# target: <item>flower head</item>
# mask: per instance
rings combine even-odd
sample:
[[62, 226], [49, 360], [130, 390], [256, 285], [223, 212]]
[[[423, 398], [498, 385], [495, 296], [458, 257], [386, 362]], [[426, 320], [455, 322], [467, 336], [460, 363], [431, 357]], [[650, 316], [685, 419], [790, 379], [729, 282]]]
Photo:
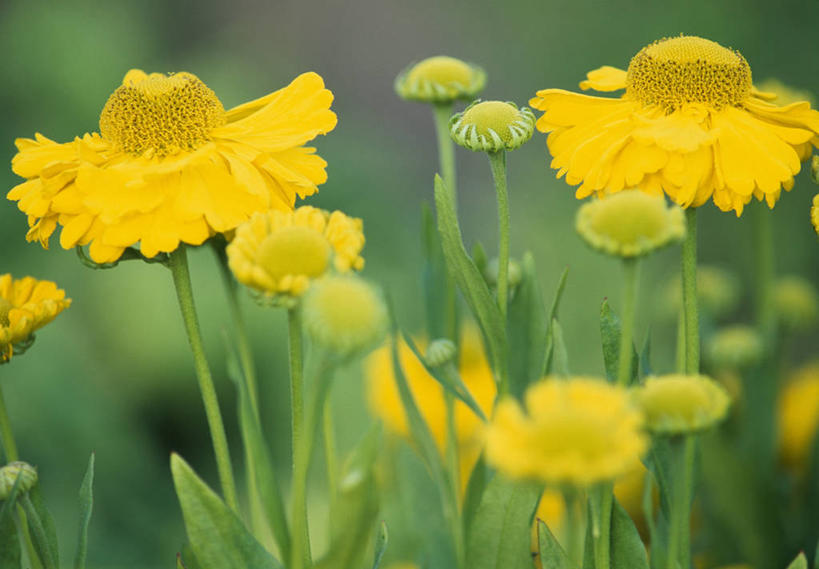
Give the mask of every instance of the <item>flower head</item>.
[[780, 323], [787, 329], [795, 331], [802, 331], [812, 328], [819, 320], [819, 296], [815, 287], [808, 280], [795, 276], [786, 276], [779, 279], [774, 285], [773, 298]]
[[696, 432], [712, 427], [726, 416], [731, 400], [725, 389], [712, 379], [705, 376], [677, 374], [647, 378], [644, 384], [635, 389], [635, 397], [644, 411], [646, 419], [646, 427], [652, 432], [665, 435], [673, 435]]
[[647, 448], [647, 440], [642, 431], [643, 415], [633, 404], [626, 390], [597, 379], [580, 377], [565, 380], [551, 377], [531, 386], [525, 395], [526, 409], [525, 413], [516, 401], [507, 399], [498, 404], [493, 421], [487, 429], [486, 456], [489, 463], [508, 476], [521, 479], [532, 479], [552, 484], [569, 484], [581, 486], [612, 480], [625, 473]]
[[39, 281], [31, 277], [16, 280], [9, 274], [0, 275], [0, 363], [6, 363], [16, 349], [21, 352], [33, 338], [33, 333], [50, 322], [63, 310], [71, 305], [71, 300], [66, 298], [63, 290], [57, 288], [56, 283], [49, 281]]
[[311, 281], [320, 277], [332, 268], [342, 273], [363, 268], [364, 261], [360, 254], [365, 242], [361, 219], [349, 217], [339, 211], [329, 212], [309, 206], [302, 206], [293, 211], [282, 211], [274, 210], [264, 213], [257, 213], [248, 221], [237, 228], [234, 238], [227, 248], [229, 266], [239, 281], [269, 296], [278, 295], [300, 296], [305, 292]]
[[431, 103], [446, 103], [461, 99], [472, 99], [482, 90], [486, 82], [486, 73], [479, 67], [449, 56], [434, 56], [421, 61], [410, 66], [406, 69], [396, 78], [395, 85], [396, 92], [405, 99]]
[[635, 187], [652, 194], [664, 193], [682, 207], [698, 207], [710, 199], [723, 211], [734, 210], [739, 216], [753, 196], [773, 207], [784, 187], [788, 191], [813, 145], [819, 145], [819, 115], [806, 101], [779, 107], [753, 87], [750, 67], [740, 53], [694, 35], [662, 39], [644, 48], [632, 58], [627, 71], [607, 66], [590, 72], [580, 88], [602, 91], [626, 90], [619, 99], [596, 97], [555, 89], [540, 90], [529, 104], [545, 113], [537, 120], [537, 129], [550, 134], [547, 141], [553, 159], [551, 166], [572, 185], [580, 185], [575, 195], [580, 199], [592, 194], [605, 195]]
[[781, 454], [785, 462], [792, 465], [802, 465], [806, 464], [814, 447], [814, 442], [819, 431], [819, 361], [813, 361], [796, 371], [788, 380], [779, 400], [779, 423], [780, 445]]
[[16, 461], [8, 464], [0, 468], [0, 501], [5, 500], [9, 497], [19, 477], [19, 481], [18, 492], [25, 493], [31, 490], [38, 482], [38, 475], [36, 469], [27, 463], [20, 461]]
[[578, 212], [576, 220], [576, 230], [591, 247], [609, 254], [624, 257], [633, 257], [645, 255], [669, 243], [682, 240], [686, 233], [684, 214], [678, 206], [667, 206], [665, 199], [661, 196], [652, 196], [636, 190], [619, 193], [603, 199], [592, 200], [582, 205]]
[[371, 285], [364, 280], [354, 275], [332, 275], [319, 280], [312, 285], [303, 302], [303, 310], [305, 330], [314, 341], [328, 349], [341, 355], [351, 355], [365, 350], [374, 346], [382, 339], [385, 332], [387, 319], [386, 308], [379, 292]]
[[525, 107], [519, 109], [514, 103], [497, 101], [475, 101], [462, 112], [454, 115], [450, 120], [450, 135], [458, 144], [474, 151], [496, 152], [502, 150], [512, 150], [520, 146], [531, 138], [534, 128], [535, 119], [532, 111]]
[[18, 151], [12, 162], [14, 172], [27, 180], [7, 193], [29, 217], [28, 239], [46, 246], [57, 225], [61, 225], [60, 244], [64, 249], [90, 244], [90, 258], [99, 263], [117, 261], [127, 247], [138, 246], [145, 258], [173, 251], [182, 243], [198, 245], [214, 234], [231, 231], [257, 211], [292, 210], [296, 198], [313, 194], [326, 179], [325, 162], [304, 144], [334, 128], [337, 116], [329, 109], [333, 96], [316, 73], [303, 73], [286, 87], [261, 98], [225, 111], [216, 94], [192, 73], [166, 75], [132, 70], [109, 98], [100, 115], [100, 133], [91, 133], [62, 144], [37, 134], [34, 139], [17, 139]]
[[735, 325], [719, 329], [709, 341], [706, 347], [706, 355], [711, 364], [720, 369], [743, 369], [754, 365], [759, 362], [764, 353], [764, 345], [758, 332], [752, 327], [745, 325]]

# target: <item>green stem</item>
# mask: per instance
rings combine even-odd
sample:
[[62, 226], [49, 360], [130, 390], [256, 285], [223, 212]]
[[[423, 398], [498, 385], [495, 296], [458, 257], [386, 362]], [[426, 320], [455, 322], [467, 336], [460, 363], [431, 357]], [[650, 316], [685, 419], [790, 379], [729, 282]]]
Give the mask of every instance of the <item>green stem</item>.
[[457, 432], [455, 422], [455, 399], [452, 393], [447, 392], [445, 396], [447, 420], [446, 455], [450, 486], [449, 491], [449, 515], [457, 563], [456, 567], [460, 569], [464, 567], [465, 559], [465, 544], [464, 527], [460, 502], [461, 491], [460, 484], [460, 462], [458, 450]]
[[567, 553], [572, 567], [583, 567], [583, 553], [585, 529], [584, 517], [585, 511], [580, 493], [577, 489], [571, 488], [566, 488], [563, 491], [566, 508], [567, 538]]
[[336, 498], [338, 485], [337, 479], [338, 467], [338, 462], [333, 422], [332, 407], [329, 396], [324, 405], [323, 422], [323, 434], [328, 487], [328, 491], [331, 502]]
[[666, 564], [666, 569], [687, 569], [691, 566], [690, 543], [690, 518], [694, 481], [694, 467], [696, 447], [696, 435], [686, 435], [680, 440], [672, 441], [673, 462], [678, 465], [672, 483], [671, 507], [668, 544]]
[[775, 273], [774, 248], [772, 225], [772, 213], [765, 205], [761, 204], [752, 204], [753, 235], [755, 272], [755, 314], [758, 327], [768, 347], [774, 339], [775, 327], [775, 308], [773, 300], [773, 292]]
[[676, 371], [681, 374], [685, 374], [686, 360], [686, 346], [685, 323], [685, 311], [681, 299], [678, 313], [677, 322], [676, 354], [675, 367]]
[[611, 539], [610, 535], [611, 523], [611, 516], [613, 504], [613, 484], [603, 484], [599, 490], [600, 494], [599, 509], [595, 516], [593, 532], [594, 542], [595, 569], [609, 569], [610, 563], [610, 547]]
[[680, 564], [683, 569], [691, 568], [690, 528], [690, 514], [693, 497], [694, 479], [694, 468], [697, 439], [695, 435], [687, 435], [685, 441], [683, 471], [683, 475], [681, 503], [684, 512], [681, 516], [680, 537]]
[[44, 525], [27, 492], [20, 496], [19, 501], [26, 518], [28, 529], [29, 527], [34, 540], [38, 545], [38, 551], [42, 553], [42, 557], [37, 557], [46, 569], [58, 569], [57, 562], [53, 555], [57, 552], [52, 549], [52, 545], [45, 529]]
[[215, 388], [209, 367], [206, 359], [194, 301], [185, 245], [180, 245], [169, 257], [169, 267], [172, 273], [180, 309], [194, 360], [196, 374], [205, 409], [212, 440], [221, 485], [226, 503], [234, 511], [238, 513], [238, 504], [227, 439]]
[[623, 299], [621, 323], [621, 330], [617, 382], [619, 386], [626, 386], [631, 382], [632, 374], [633, 341], [639, 268], [639, 260], [635, 258], [623, 258]]
[[5, 455], [6, 463], [13, 462], [19, 460], [18, 452], [7, 410], [2, 390], [2, 386], [0, 386], [0, 439]]
[[687, 235], [682, 247], [682, 291], [685, 320], [685, 374], [698, 374], [700, 363], [699, 321], [698, 312], [697, 279], [697, 208], [689, 207], [686, 211]]
[[505, 149], [497, 152], [488, 153], [491, 168], [497, 196], [499, 231], [499, 247], [497, 289], [498, 304], [503, 322], [506, 322], [508, 295], [508, 284], [510, 216], [507, 187], [506, 156]]

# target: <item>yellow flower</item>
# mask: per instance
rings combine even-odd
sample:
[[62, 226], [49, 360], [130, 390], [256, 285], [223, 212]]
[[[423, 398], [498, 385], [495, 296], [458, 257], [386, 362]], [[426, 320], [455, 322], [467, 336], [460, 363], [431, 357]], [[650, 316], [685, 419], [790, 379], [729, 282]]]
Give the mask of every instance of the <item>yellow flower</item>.
[[707, 376], [674, 374], [647, 378], [644, 384], [635, 389], [635, 397], [646, 415], [646, 426], [650, 431], [660, 434], [672, 435], [694, 432], [710, 428], [726, 416], [731, 400], [724, 388]]
[[789, 379], [784, 388], [779, 401], [779, 429], [781, 454], [785, 462], [791, 465], [805, 465], [810, 458], [819, 428], [819, 359], [797, 370]]
[[745, 325], [733, 325], [719, 330], [711, 337], [706, 347], [706, 355], [710, 363], [720, 370], [729, 369], [740, 369], [752, 366], [759, 362], [764, 352], [764, 345], [758, 332], [752, 327]]
[[684, 239], [686, 232], [683, 210], [676, 206], [667, 206], [665, 199], [660, 196], [653, 196], [631, 189], [603, 199], [592, 200], [582, 205], [576, 217], [576, 229], [581, 236], [591, 247], [608, 254], [625, 257], [633, 257], [645, 255], [667, 244]]
[[395, 82], [396, 92], [404, 99], [433, 103], [447, 103], [459, 99], [472, 99], [484, 88], [486, 80], [486, 74], [481, 68], [452, 57], [444, 56], [434, 56], [412, 65], [403, 71], [397, 78]]
[[31, 277], [14, 280], [10, 274], [0, 275], [0, 363], [5, 363], [11, 358], [15, 345], [22, 344], [23, 346], [33, 338], [33, 333], [50, 322], [63, 310], [71, 305], [71, 300], [65, 297], [65, 292], [57, 287], [55, 283], [50, 281], [39, 281]]
[[498, 101], [475, 101], [462, 112], [454, 115], [450, 120], [450, 133], [453, 140], [462, 146], [474, 151], [496, 152], [502, 150], [512, 150], [520, 146], [531, 138], [534, 128], [535, 118], [531, 110], [525, 107], [519, 109], [514, 103]]
[[593, 194], [606, 195], [634, 187], [658, 196], [664, 192], [682, 207], [698, 207], [710, 199], [723, 211], [735, 210], [738, 216], [751, 198], [764, 199], [772, 208], [784, 188], [789, 190], [802, 164], [810, 155], [812, 145], [819, 145], [819, 114], [805, 101], [781, 107], [771, 103], [753, 87], [750, 67], [740, 53], [694, 35], [659, 40], [647, 46], [632, 58], [627, 71], [607, 66], [591, 71], [579, 87], [601, 91], [626, 90], [618, 99], [588, 96], [557, 89], [540, 90], [529, 105], [545, 112], [536, 123], [540, 131], [550, 133], [547, 142], [553, 158], [551, 166], [572, 185], [580, 185], [576, 194], [579, 199]]
[[90, 258], [99, 263], [116, 261], [127, 247], [138, 245], [145, 258], [173, 251], [182, 243], [198, 245], [214, 234], [230, 231], [259, 211], [292, 209], [297, 194], [300, 198], [317, 192], [317, 185], [326, 181], [325, 161], [303, 144], [335, 128], [336, 116], [329, 109], [333, 96], [316, 73], [301, 74], [289, 86], [226, 112], [214, 92], [191, 73], [163, 74], [131, 70], [108, 100], [100, 116], [100, 133], [90, 133], [62, 145], [38, 134], [32, 139], [17, 139], [18, 154], [12, 160], [13, 172], [26, 179], [7, 194], [29, 218], [28, 241], [39, 241], [45, 248], [58, 223], [62, 228], [60, 243], [63, 248], [90, 244]]
[[569, 484], [581, 486], [612, 480], [625, 473], [647, 448], [647, 440], [642, 431], [642, 413], [632, 405], [628, 392], [624, 389], [593, 378], [579, 377], [566, 380], [553, 377], [548, 377], [528, 389], [525, 396], [526, 413], [514, 399], [507, 399], [498, 404], [494, 418], [486, 433], [486, 456], [489, 463], [508, 476], [520, 479], [534, 479], [550, 484]]
[[[391, 347], [386, 344], [371, 354], [366, 364], [367, 396], [371, 412], [383, 422], [389, 431], [405, 438], [410, 438], [406, 416], [399, 393], [392, 364]], [[416, 403], [442, 455], [447, 449], [447, 413], [443, 387], [426, 371], [422, 362], [417, 359], [409, 346], [402, 341], [399, 347], [399, 356], [402, 368]], [[486, 416], [491, 416], [497, 388], [477, 330], [472, 326], [466, 326], [462, 331], [460, 358], [458, 368], [462, 381]], [[461, 468], [461, 488], [464, 489], [482, 448], [481, 421], [463, 402], [455, 401], [455, 428]]]
[[810, 91], [794, 88], [786, 85], [777, 79], [770, 78], [761, 82], [758, 87], [761, 94], [774, 100], [779, 104], [784, 106], [799, 102], [806, 101], [814, 107], [816, 103], [814, 95]]
[[801, 331], [812, 328], [819, 319], [819, 296], [814, 286], [807, 280], [797, 276], [786, 276], [777, 280], [773, 291], [774, 301], [781, 324], [790, 330]]
[[331, 267], [342, 273], [363, 268], [364, 261], [360, 254], [365, 242], [361, 219], [349, 217], [339, 211], [329, 212], [309, 206], [302, 206], [293, 211], [280, 211], [276, 210], [254, 214], [252, 218], [237, 228], [234, 238], [227, 248], [229, 266], [238, 280], [244, 284], [268, 295], [289, 294], [297, 297], [305, 292], [310, 282], [326, 273]]

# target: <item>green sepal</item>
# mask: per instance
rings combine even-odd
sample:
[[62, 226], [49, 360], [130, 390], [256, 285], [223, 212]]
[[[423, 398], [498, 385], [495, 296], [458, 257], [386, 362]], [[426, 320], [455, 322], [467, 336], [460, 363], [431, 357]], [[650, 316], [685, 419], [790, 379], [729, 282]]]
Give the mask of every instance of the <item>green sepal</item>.
[[93, 452], [90, 456], [87, 468], [79, 492], [80, 514], [79, 532], [78, 537], [74, 565], [74, 569], [85, 569], [87, 556], [88, 528], [90, 523], [93, 507], [93, 488], [95, 461], [95, 456]]
[[60, 568], [58, 541], [54, 521], [42, 498], [39, 486], [34, 486], [28, 493], [22, 496], [20, 501], [25, 511], [35, 550], [43, 563], [45, 569]]
[[798, 556], [788, 565], [787, 569], [809, 569], [807, 559], [804, 552], [800, 552]]
[[0, 513], [0, 569], [17, 569], [21, 567], [22, 559], [22, 555], [19, 536], [15, 520], [14, 511], [20, 486], [22, 473], [19, 473], [15, 482], [7, 498], [1, 502]]
[[537, 518], [538, 549], [540, 557], [540, 565], [545, 568], [552, 569], [573, 569], [568, 555], [548, 527], [546, 523]]
[[389, 540], [389, 535], [388, 528], [385, 522], [382, 521], [378, 529], [376, 536], [374, 548], [374, 559], [372, 569], [379, 569], [382, 560], [387, 548]]
[[[611, 308], [606, 298], [601, 305], [600, 320], [600, 327], [605, 370], [608, 381], [613, 383], [617, 381], [621, 331], [621, 327], [620, 320]], [[632, 365], [630, 383], [636, 382], [638, 375], [639, 359], [636, 351], [632, 345]]]
[[252, 567], [256, 569], [282, 569], [282, 565], [248, 532], [243, 523], [225, 504], [219, 496], [205, 484], [179, 455], [173, 454], [171, 458], [171, 468], [175, 487], [182, 511], [189, 542], [201, 569], [224, 569], [230, 567]]
[[434, 184], [436, 208], [438, 217], [438, 228], [444, 253], [450, 272], [454, 277], [481, 329], [485, 339], [493, 369], [497, 372], [507, 369], [507, 348], [504, 323], [497, 305], [488, 288], [481, 272], [467, 253], [464, 247], [461, 233], [451, 196], [440, 176], [436, 175]]
[[471, 526], [467, 543], [466, 566], [472, 569], [531, 569], [532, 565], [530, 530], [542, 489], [535, 485], [513, 482], [497, 474], [488, 485], [482, 499], [479, 509]]

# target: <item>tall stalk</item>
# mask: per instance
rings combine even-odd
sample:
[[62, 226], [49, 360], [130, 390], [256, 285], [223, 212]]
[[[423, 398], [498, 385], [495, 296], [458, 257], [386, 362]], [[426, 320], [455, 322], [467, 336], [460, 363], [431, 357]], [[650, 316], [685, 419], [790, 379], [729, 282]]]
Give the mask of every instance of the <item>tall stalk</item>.
[[697, 281], [697, 208], [689, 207], [686, 211], [687, 235], [682, 247], [682, 281], [683, 305], [685, 325], [685, 374], [698, 374], [700, 366], [700, 350]]
[[623, 297], [620, 344], [619, 351], [617, 385], [624, 386], [629, 384], [631, 380], [634, 329], [639, 268], [639, 260], [635, 258], [623, 258]]

